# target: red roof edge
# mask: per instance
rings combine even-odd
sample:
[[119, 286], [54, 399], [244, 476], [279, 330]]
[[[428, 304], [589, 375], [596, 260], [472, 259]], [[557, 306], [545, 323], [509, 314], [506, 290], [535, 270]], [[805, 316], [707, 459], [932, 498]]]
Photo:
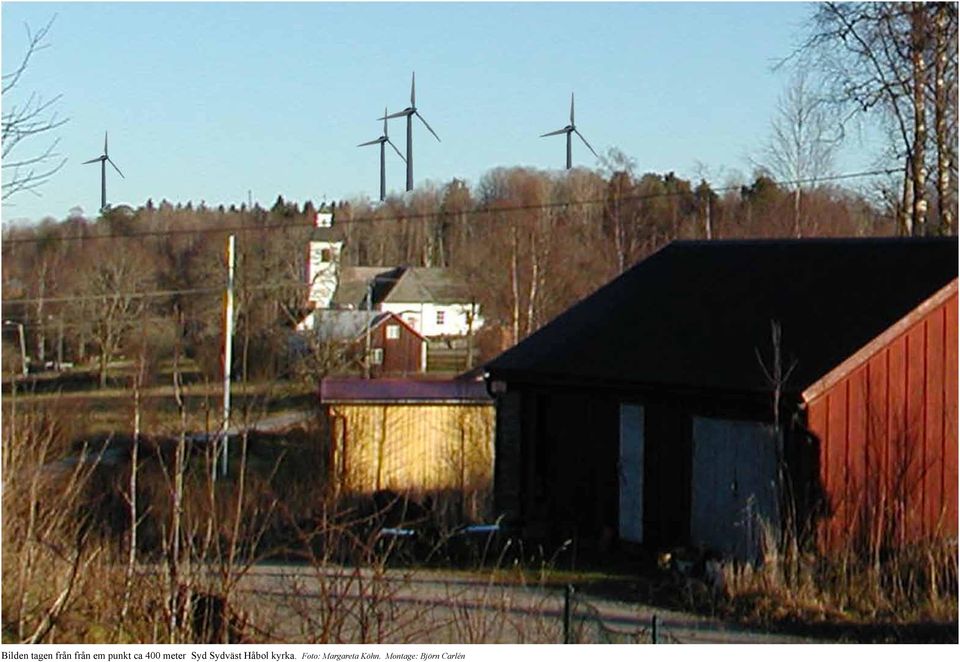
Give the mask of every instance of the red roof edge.
[[407, 379], [403, 378], [364, 379], [352, 377], [329, 377], [321, 380], [319, 398], [321, 404], [354, 402], [403, 403], [411, 404], [422, 403], [493, 403], [483, 381]]

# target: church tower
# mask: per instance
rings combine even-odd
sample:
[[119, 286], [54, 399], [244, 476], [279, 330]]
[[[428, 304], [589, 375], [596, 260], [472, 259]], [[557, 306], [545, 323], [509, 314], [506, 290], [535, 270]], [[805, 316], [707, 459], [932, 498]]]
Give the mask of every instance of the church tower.
[[333, 226], [333, 213], [325, 210], [316, 212], [315, 222], [309, 245], [307, 262], [308, 306], [312, 308], [328, 308], [338, 284], [340, 258], [343, 244], [340, 234]]

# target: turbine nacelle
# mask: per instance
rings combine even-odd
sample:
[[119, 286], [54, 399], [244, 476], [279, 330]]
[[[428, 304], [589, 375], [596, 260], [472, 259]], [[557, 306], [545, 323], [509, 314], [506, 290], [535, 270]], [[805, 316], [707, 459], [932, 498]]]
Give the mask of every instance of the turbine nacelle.
[[410, 105], [403, 110], [391, 114], [387, 114], [385, 109], [384, 117], [378, 118], [385, 122], [389, 119], [402, 117], [406, 117], [407, 121], [406, 160], [407, 169], [406, 178], [406, 190], [409, 191], [413, 189], [413, 172], [412, 119], [415, 115], [439, 142], [442, 142], [437, 134], [418, 111], [416, 106], [415, 93], [415, 71], [412, 76], [411, 84]]
[[116, 164], [110, 158], [108, 152], [108, 135], [105, 131], [104, 147], [103, 154], [93, 159], [84, 162], [81, 164], [90, 164], [99, 162], [101, 165], [101, 210], [105, 210], [109, 208], [106, 199], [106, 171], [105, 167], [106, 163], [110, 164], [123, 179], [125, 177]]
[[539, 137], [545, 137], [557, 135], [566, 134], [567, 140], [567, 154], [566, 169], [572, 168], [572, 142], [571, 135], [575, 133], [594, 155], [595, 157], [600, 158], [598, 154], [580, 132], [576, 129], [575, 121], [574, 94], [571, 92], [570, 123], [563, 128], [543, 134]]
[[396, 146], [389, 138], [387, 130], [387, 108], [385, 108], [383, 122], [383, 135], [376, 139], [359, 144], [358, 147], [380, 144], [380, 199], [382, 202], [385, 198], [385, 144], [389, 144], [403, 161], [407, 161]]

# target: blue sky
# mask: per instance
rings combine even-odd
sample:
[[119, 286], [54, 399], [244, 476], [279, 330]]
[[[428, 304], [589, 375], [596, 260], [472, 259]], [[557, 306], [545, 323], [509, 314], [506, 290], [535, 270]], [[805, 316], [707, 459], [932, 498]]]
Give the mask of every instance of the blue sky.
[[[108, 174], [108, 199], [114, 204], [142, 205], [147, 199], [231, 204], [246, 200], [248, 188], [260, 203], [270, 205], [278, 194], [296, 201], [378, 196], [378, 148], [355, 146], [380, 135], [379, 117], [385, 104], [392, 112], [408, 105], [411, 71], [417, 71], [417, 106], [443, 141], [438, 144], [419, 123], [414, 130], [416, 184], [464, 178], [473, 186], [484, 172], [498, 166], [563, 167], [564, 137], [538, 138], [567, 124], [571, 90], [577, 93], [577, 126], [600, 154], [615, 146], [637, 161], [638, 169], [695, 177], [699, 162], [719, 185], [734, 171], [750, 174], [748, 155], [759, 151], [787, 75], [770, 67], [790, 51], [812, 6], [802, 3], [490, 3], [265, 3], [121, 3], [115, 4], [2, 2], [3, 71], [8, 72], [25, 47], [24, 22], [36, 29], [56, 14], [47, 49], [39, 53], [9, 103], [30, 91], [63, 95], [57, 110], [71, 121], [56, 132], [67, 163], [37, 198], [24, 193], [3, 204], [4, 220], [62, 217], [76, 204], [92, 215], [99, 204], [99, 166], [80, 164], [101, 154], [104, 129], [110, 132], [110, 155], [127, 177]], [[836, 168], [845, 172], [872, 167], [869, 149], [858, 147], [847, 150]], [[387, 153], [387, 189], [402, 191], [405, 167], [395, 154]], [[580, 144], [574, 143], [574, 164], [597, 168], [596, 159]], [[404, 121], [392, 120], [389, 133], [403, 151]]]

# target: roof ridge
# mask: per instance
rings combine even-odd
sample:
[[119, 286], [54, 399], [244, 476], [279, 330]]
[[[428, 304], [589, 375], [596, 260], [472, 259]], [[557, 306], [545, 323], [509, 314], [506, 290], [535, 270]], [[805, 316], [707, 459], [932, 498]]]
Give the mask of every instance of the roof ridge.
[[940, 243], [957, 242], [958, 238], [954, 236], [922, 236], [910, 237], [888, 236], [845, 236], [843, 237], [806, 237], [802, 238], [790, 237], [731, 238], [713, 239], [678, 239], [670, 242], [664, 247], [676, 245], [682, 246], [701, 245], [705, 246], [790, 244], [797, 245], [857, 243]]
[[[431, 301], [436, 301], [437, 298], [428, 286], [424, 282], [418, 273], [412, 273], [412, 276], [415, 277], [418, 286], [425, 294]], [[413, 272], [413, 269], [410, 270]]]

